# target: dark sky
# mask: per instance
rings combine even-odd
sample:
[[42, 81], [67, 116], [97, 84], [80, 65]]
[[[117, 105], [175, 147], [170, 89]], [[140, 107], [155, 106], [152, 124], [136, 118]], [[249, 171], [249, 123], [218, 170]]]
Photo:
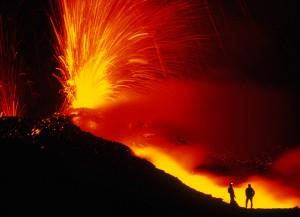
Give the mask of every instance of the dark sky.
[[[289, 105], [282, 111], [286, 111], [290, 121], [287, 131], [292, 135], [291, 143], [297, 144], [300, 140], [297, 135], [300, 129], [299, 102], [299, 94], [300, 80], [298, 75], [300, 67], [299, 54], [300, 22], [297, 13], [296, 1], [276, 0], [208, 0], [210, 12], [214, 20], [209, 20], [215, 25], [217, 33], [212, 39], [214, 46], [208, 51], [205, 65], [211, 70], [201, 72], [195, 72], [193, 76], [204, 80], [212, 80], [216, 82], [228, 83], [235, 82], [261, 88], [271, 88], [284, 95]], [[0, 9], [5, 25], [15, 30], [19, 51], [19, 56], [23, 61], [24, 76], [20, 80], [23, 92], [22, 100], [25, 105], [26, 114], [38, 116], [46, 116], [56, 111], [62, 99], [59, 89], [59, 84], [52, 75], [56, 70], [57, 64], [54, 57], [54, 53], [52, 45], [54, 40], [51, 31], [51, 26], [49, 21], [50, 7], [50, 1], [42, 0], [1, 0]], [[203, 11], [203, 7], [198, 0], [189, 0], [200, 5], [198, 12]], [[195, 29], [201, 33], [200, 29]]]

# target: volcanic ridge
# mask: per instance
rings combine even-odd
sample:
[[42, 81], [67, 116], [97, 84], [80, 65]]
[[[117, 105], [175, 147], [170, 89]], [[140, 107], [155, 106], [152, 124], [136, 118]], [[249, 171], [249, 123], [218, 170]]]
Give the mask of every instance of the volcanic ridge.
[[73, 124], [70, 117], [57, 115], [42, 119], [33, 119], [6, 117], [0, 118], [0, 159], [1, 171], [0, 175], [1, 185], [0, 196], [3, 202], [0, 211], [0, 216], [56, 216], [60, 215], [105, 216], [229, 216], [300, 216], [299, 208], [287, 209], [272, 209], [266, 210], [260, 209], [246, 210], [242, 208], [232, 207], [220, 199], [196, 191], [183, 184], [180, 180], [158, 169], [148, 161], [137, 157], [127, 146], [100, 138], [83, 131]]

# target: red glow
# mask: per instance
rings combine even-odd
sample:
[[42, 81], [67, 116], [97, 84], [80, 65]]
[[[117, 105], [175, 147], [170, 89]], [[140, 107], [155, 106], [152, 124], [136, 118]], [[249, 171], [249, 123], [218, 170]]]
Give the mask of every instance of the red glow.
[[[212, 152], [219, 152], [222, 147], [215, 145], [201, 143], [203, 130], [207, 133], [212, 133], [217, 129], [213, 128], [209, 130], [209, 126], [200, 130], [196, 127], [199, 119], [193, 119], [198, 116], [194, 113], [191, 113], [195, 99], [193, 93], [199, 93], [199, 89], [192, 86], [191, 82], [187, 87], [182, 84], [165, 83], [162, 90], [157, 94], [147, 95], [147, 97], [136, 98], [126, 102], [120, 102], [114, 105], [96, 110], [76, 110], [78, 116], [74, 118], [74, 123], [81, 127], [82, 129], [102, 137], [121, 142], [130, 146], [138, 156], [146, 158], [153, 163], [159, 168], [177, 177], [183, 182], [193, 188], [214, 196], [222, 198], [229, 203], [229, 197], [226, 190], [229, 180], [234, 180], [234, 186], [236, 193], [238, 203], [243, 207], [245, 201], [244, 190], [249, 182], [254, 186], [257, 193], [255, 197], [255, 208], [274, 208], [293, 207], [299, 204], [299, 192], [296, 178], [294, 185], [290, 185], [290, 179], [282, 178], [276, 169], [276, 173], [262, 176], [251, 174], [247, 177], [241, 178], [239, 173], [218, 175], [208, 171], [198, 171], [196, 167], [213, 163], [206, 157]], [[281, 159], [287, 167], [282, 167], [279, 159], [278, 163], [287, 176], [290, 170], [289, 166], [298, 164], [284, 160], [291, 158], [287, 156]], [[168, 101], [169, 97], [176, 85], [180, 94], [176, 98], [172, 98], [172, 103]], [[200, 88], [201, 92], [207, 92], [207, 84]], [[297, 170], [292, 170], [294, 177], [298, 177]], [[161, 104], [164, 104], [164, 110], [159, 110]], [[201, 116], [208, 113], [204, 111], [199, 112]], [[239, 149], [240, 157], [248, 151], [241, 152]], [[217, 87], [210, 87], [210, 93]], [[202, 98], [203, 103], [207, 101]], [[220, 123], [214, 123], [220, 126]], [[229, 145], [226, 146], [230, 149]]]
[[[200, 40], [210, 36], [195, 34], [189, 27], [191, 20], [201, 22], [202, 18], [187, 1], [163, 1], [160, 5], [154, 1], [147, 0], [138, 2], [133, 0], [116, 1], [81, 1], [63, 0], [59, 2], [59, 19], [52, 19], [57, 40], [57, 56], [60, 66], [60, 74], [56, 76], [62, 84], [66, 97], [64, 112], [77, 114], [73, 122], [83, 129], [104, 138], [121, 142], [131, 147], [137, 155], [148, 159], [158, 167], [177, 177], [186, 184], [198, 190], [224, 199], [228, 198], [226, 187], [231, 176], [227, 175], [216, 175], [209, 172], [200, 172], [195, 169], [208, 161], [207, 156], [209, 152], [228, 148], [230, 146], [224, 142], [225, 148], [218, 145], [223, 143], [222, 139], [235, 142], [237, 137], [245, 141], [243, 129], [239, 124], [247, 122], [248, 130], [256, 134], [261, 132], [257, 120], [251, 118], [255, 111], [268, 120], [267, 112], [261, 112], [261, 108], [269, 108], [263, 102], [267, 99], [275, 105], [278, 100], [276, 95], [268, 94], [257, 101], [248, 100], [249, 107], [237, 101], [245, 102], [237, 93], [244, 90], [237, 87], [230, 87], [223, 93], [224, 89], [208, 84], [190, 81], [187, 75], [189, 71], [199, 69], [188, 64], [200, 54], [195, 53], [193, 48], [197, 46], [197, 52], [201, 53]], [[299, 192], [292, 187], [284, 187], [280, 180], [257, 176], [255, 174], [235, 185], [239, 205], [244, 205], [244, 189], [249, 181], [256, 188], [255, 207], [273, 208], [278, 207], [292, 207], [300, 204]], [[253, 144], [265, 138], [265, 134], [269, 135], [282, 129], [265, 126], [271, 133], [266, 130], [262, 136], [252, 140]], [[255, 99], [264, 91], [251, 89], [245, 94], [250, 99]], [[232, 103], [224, 103], [226, 95], [232, 95]], [[251, 117], [241, 122], [237, 113], [242, 117]], [[278, 112], [282, 112], [285, 108], [277, 108]], [[239, 130], [236, 134], [231, 128]], [[234, 149], [246, 149], [242, 146]], [[274, 141], [265, 140], [270, 144]], [[245, 111], [246, 115], [237, 109]]]
[[16, 80], [16, 75], [20, 72], [20, 68], [16, 59], [16, 51], [14, 48], [14, 44], [7, 43], [12, 39], [4, 32], [2, 25], [3, 25], [1, 17], [0, 18], [0, 116], [20, 116], [22, 112], [21, 113], [21, 108], [19, 104], [19, 100], [17, 91]]

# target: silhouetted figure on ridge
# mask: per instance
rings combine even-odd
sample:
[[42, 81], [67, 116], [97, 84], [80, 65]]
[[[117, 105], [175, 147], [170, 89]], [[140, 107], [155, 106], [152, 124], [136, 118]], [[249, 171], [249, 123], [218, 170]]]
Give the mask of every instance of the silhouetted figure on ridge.
[[246, 197], [246, 209], [247, 207], [249, 199], [251, 203], [251, 208], [253, 208], [253, 198], [255, 194], [255, 192], [253, 188], [252, 189], [251, 184], [248, 184], [248, 186], [245, 191]]
[[235, 206], [237, 206], [237, 202], [235, 200], [235, 195], [233, 187], [233, 183], [231, 182], [229, 183], [228, 192], [230, 196], [230, 205]]

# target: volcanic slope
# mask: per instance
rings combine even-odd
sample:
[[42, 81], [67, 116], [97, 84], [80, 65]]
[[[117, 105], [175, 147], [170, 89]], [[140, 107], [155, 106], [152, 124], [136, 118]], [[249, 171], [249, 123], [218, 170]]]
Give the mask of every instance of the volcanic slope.
[[5, 117], [0, 119], [0, 196], [1, 202], [0, 216], [58, 216], [62, 215], [69, 216], [73, 215], [90, 216], [221, 216], [286, 216], [300, 216], [300, 209], [264, 210], [253, 210], [249, 211], [244, 209], [231, 207], [222, 201], [194, 190], [188, 187], [175, 178], [158, 169], [146, 160], [136, 157], [128, 147], [121, 144], [102, 139], [82, 131], [74, 125], [68, 117], [54, 115], [49, 118], [38, 120]]

